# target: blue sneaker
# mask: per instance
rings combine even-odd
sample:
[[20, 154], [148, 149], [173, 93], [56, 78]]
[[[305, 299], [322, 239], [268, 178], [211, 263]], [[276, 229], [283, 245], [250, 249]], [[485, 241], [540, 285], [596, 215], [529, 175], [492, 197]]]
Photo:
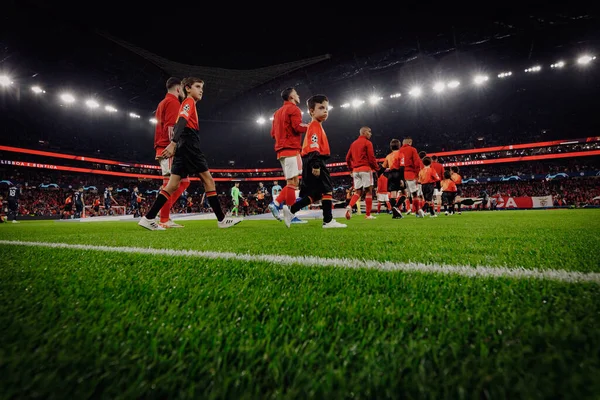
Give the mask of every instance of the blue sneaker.
[[275, 202], [271, 202], [268, 206], [269, 209], [276, 220], [281, 221], [282, 221], [280, 214], [279, 209], [274, 203]]
[[296, 224], [304, 224], [308, 223], [308, 221], [299, 219], [298, 217], [294, 217], [291, 221], [291, 223]]

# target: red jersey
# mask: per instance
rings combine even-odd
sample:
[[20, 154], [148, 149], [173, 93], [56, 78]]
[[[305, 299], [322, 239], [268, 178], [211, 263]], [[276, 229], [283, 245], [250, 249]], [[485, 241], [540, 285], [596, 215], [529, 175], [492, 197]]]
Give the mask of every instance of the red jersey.
[[457, 192], [457, 188], [456, 185], [452, 179], [445, 179], [441, 181], [441, 188], [443, 192]]
[[318, 152], [322, 156], [330, 157], [330, 149], [327, 137], [321, 123], [317, 121], [312, 121], [307, 128], [307, 132], [304, 139], [302, 149], [301, 155], [305, 156], [312, 152]]
[[417, 179], [418, 173], [421, 168], [422, 162], [420, 158], [416, 149], [410, 145], [406, 144], [401, 147], [400, 152], [404, 155], [405, 167], [404, 174], [406, 180], [413, 180]]
[[194, 99], [188, 96], [181, 104], [178, 115], [183, 118], [187, 121], [186, 129], [190, 129], [194, 131], [194, 133], [198, 133], [199, 129], [198, 117], [197, 112], [196, 105]]
[[443, 176], [444, 172], [444, 168], [442, 164], [438, 162], [432, 162], [431, 164], [431, 168], [434, 169], [440, 178], [440, 180]]
[[277, 158], [292, 156], [298, 155], [302, 148], [302, 133], [307, 132], [307, 127], [301, 126], [302, 118], [300, 108], [294, 103], [290, 101], [284, 101], [283, 105], [274, 113], [271, 134], [272, 138], [276, 140], [274, 148], [277, 153]]
[[179, 98], [171, 93], [167, 93], [164, 99], [159, 103], [155, 115], [157, 121], [155, 129], [154, 148], [163, 148], [169, 145], [173, 136], [173, 129], [176, 123], [180, 106]]
[[427, 184], [434, 183], [440, 180], [440, 178], [436, 171], [433, 168], [429, 167], [425, 167], [419, 171], [419, 175], [418, 179], [420, 184]]
[[383, 174], [381, 174], [377, 181], [377, 193], [380, 194], [384, 194], [388, 193], [388, 178]]
[[395, 170], [399, 170], [405, 166], [405, 160], [404, 155], [400, 150], [396, 151], [395, 157], [393, 158], [392, 163], [390, 169]]
[[368, 172], [379, 169], [375, 155], [372, 143], [366, 136], [359, 136], [351, 145], [346, 157], [346, 162], [350, 171], [357, 172]]
[[462, 184], [462, 177], [458, 173], [452, 172], [451, 177], [452, 181], [456, 184], [458, 185]]

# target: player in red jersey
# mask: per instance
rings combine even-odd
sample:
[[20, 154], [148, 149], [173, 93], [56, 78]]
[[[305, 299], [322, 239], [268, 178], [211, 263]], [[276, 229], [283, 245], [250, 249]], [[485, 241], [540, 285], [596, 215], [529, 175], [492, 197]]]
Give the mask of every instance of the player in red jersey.
[[371, 140], [372, 133], [371, 128], [367, 126], [360, 127], [359, 137], [352, 143], [346, 157], [346, 162], [353, 178], [353, 185], [356, 191], [346, 209], [345, 218], [350, 220], [352, 213], [352, 208], [360, 198], [364, 190], [365, 197], [366, 213], [365, 219], [376, 219], [371, 215], [372, 203], [373, 172], [379, 170], [373, 147]]
[[201, 149], [197, 109], [195, 104], [202, 99], [204, 83], [200, 78], [189, 77], [182, 80], [182, 86], [187, 96], [181, 105], [177, 122], [174, 128], [174, 133], [170, 143], [161, 153], [161, 157], [168, 158], [174, 156], [169, 181], [165, 187], [160, 191], [154, 203], [146, 215], [141, 218], [138, 224], [143, 227], [150, 230], [166, 230], [154, 221], [159, 211], [170, 198], [180, 185], [181, 180], [192, 174], [199, 176], [203, 183], [208, 201], [217, 218], [219, 228], [230, 228], [243, 220], [235, 217], [226, 217], [222, 210], [217, 194], [214, 180], [210, 172], [206, 158]]
[[[282, 220], [278, 210], [284, 202], [289, 208], [296, 202], [296, 191], [299, 185], [299, 177], [302, 173], [302, 159], [300, 154], [302, 147], [302, 134], [306, 132], [308, 124], [302, 123], [301, 109], [298, 106], [300, 98], [293, 86], [285, 89], [280, 93], [283, 100], [283, 105], [274, 113], [271, 134], [272, 137], [275, 141], [275, 150], [282, 167], [287, 184], [279, 193], [279, 195], [269, 204], [268, 208], [276, 219], [280, 221]], [[307, 221], [301, 220], [295, 216], [293, 223], [306, 223]]]
[[[155, 114], [156, 122], [154, 142], [155, 156], [161, 167], [163, 179], [163, 188], [168, 183], [172, 165], [173, 157], [166, 158], [162, 156], [162, 152], [170, 143], [173, 136], [173, 130], [177, 120], [182, 96], [181, 79], [174, 77], [170, 77], [166, 83], [167, 93], [164, 99], [159, 103]], [[180, 184], [169, 200], [160, 210], [160, 225], [165, 228], [179, 228], [183, 226], [174, 222], [170, 218], [170, 211], [173, 205], [190, 184], [189, 177], [181, 180]]]
[[417, 217], [422, 217], [423, 213], [420, 207], [418, 195], [417, 177], [420, 170], [422, 162], [416, 149], [412, 145], [413, 142], [411, 137], [407, 137], [403, 140], [403, 144], [399, 151], [404, 155], [404, 167], [405, 187], [408, 195], [412, 197], [412, 205]]
[[377, 202], [378, 200], [377, 207], [377, 214], [379, 214], [381, 210], [382, 203], [385, 203], [387, 211], [392, 213], [392, 208], [389, 197], [388, 184], [388, 179], [385, 173], [381, 173], [377, 180]]
[[425, 204], [424, 203], [423, 210], [425, 213], [429, 211], [430, 213], [430, 217], [438, 217], [434, 210], [433, 197], [435, 186], [437, 182], [440, 182], [440, 177], [437, 173], [431, 166], [432, 161], [431, 158], [426, 156], [422, 159], [424, 167], [419, 171], [418, 179], [422, 188], [422, 192]]

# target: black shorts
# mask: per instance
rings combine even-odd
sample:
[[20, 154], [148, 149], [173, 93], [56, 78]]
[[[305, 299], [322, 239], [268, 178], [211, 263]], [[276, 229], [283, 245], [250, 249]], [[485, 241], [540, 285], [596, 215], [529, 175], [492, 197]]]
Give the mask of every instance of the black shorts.
[[440, 193], [441, 191], [441, 181], [436, 181], [435, 183], [435, 187]]
[[327, 168], [322, 167], [320, 171], [320, 175], [317, 177], [312, 174], [312, 168], [308, 164], [307, 160], [303, 158], [303, 167], [301, 184], [300, 189], [300, 197], [311, 196], [315, 201], [321, 198], [323, 194], [332, 193], [333, 189], [330, 174]]
[[454, 203], [456, 195], [456, 192], [443, 192], [442, 195], [442, 204], [446, 204], [450, 205]]
[[94, 210], [96, 213], [100, 211], [99, 210], [100, 206], [94, 206]]
[[433, 200], [434, 184], [435, 183], [428, 183], [426, 184], [422, 184], [421, 187], [422, 192], [424, 200], [429, 202]]
[[84, 203], [77, 203], [76, 201], [75, 205], [77, 213], [78, 212], [82, 212], [84, 207], [83, 204]]
[[196, 134], [182, 136], [177, 145], [171, 169], [171, 174], [178, 175], [182, 178], [186, 178], [190, 175], [198, 175], [209, 170], [208, 164], [205, 156], [200, 147], [200, 140]]
[[397, 170], [390, 170], [388, 174], [388, 190], [389, 192], [400, 191], [403, 189], [401, 171]]
[[13, 212], [19, 211], [18, 210], [18, 202], [13, 200], [8, 199], [8, 209]]
[[64, 211], [69, 212], [73, 211], [72, 210], [72, 204], [68, 204], [64, 206]]
[[111, 207], [111, 203], [109, 202], [105, 202], [104, 206], [106, 210], [107, 209], [110, 209]]

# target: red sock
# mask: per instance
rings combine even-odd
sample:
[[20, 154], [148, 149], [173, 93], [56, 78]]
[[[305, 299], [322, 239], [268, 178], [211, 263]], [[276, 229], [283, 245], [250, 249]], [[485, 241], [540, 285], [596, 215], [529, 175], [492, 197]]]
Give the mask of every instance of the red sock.
[[281, 191], [275, 200], [276, 203], [280, 205], [286, 202], [286, 198], [289, 185], [286, 185]]
[[437, 212], [439, 215], [441, 208], [441, 203], [438, 203], [437, 208]]
[[356, 204], [359, 199], [359, 195], [355, 194], [354, 194], [351, 199], [349, 204], [349, 207], [353, 208], [352, 207]]
[[179, 198], [184, 191], [189, 187], [190, 183], [189, 179], [185, 178], [187, 179], [182, 180], [176, 190], [171, 196], [167, 202], [163, 206], [160, 211], [160, 222], [165, 223], [169, 220], [170, 216], [170, 211], [173, 205]]
[[366, 216], [370, 216], [371, 215], [372, 205], [372, 196], [371, 194], [367, 194], [366, 196], [365, 194], [366, 212]]
[[388, 200], [386, 203], [386, 206], [388, 211], [391, 211], [391, 204]]
[[409, 199], [407, 198], [406, 197], [405, 204], [405, 208], [406, 212], [410, 212], [411, 210], [411, 204]]
[[286, 187], [287, 189], [286, 200], [285, 200], [288, 207], [290, 207], [294, 205], [296, 201], [296, 187], [293, 186], [288, 184]]
[[378, 201], [377, 206], [377, 213], [380, 213], [381, 209], [381, 202]]
[[420, 208], [420, 202], [418, 198], [414, 198], [413, 201], [413, 207], [415, 214]]

